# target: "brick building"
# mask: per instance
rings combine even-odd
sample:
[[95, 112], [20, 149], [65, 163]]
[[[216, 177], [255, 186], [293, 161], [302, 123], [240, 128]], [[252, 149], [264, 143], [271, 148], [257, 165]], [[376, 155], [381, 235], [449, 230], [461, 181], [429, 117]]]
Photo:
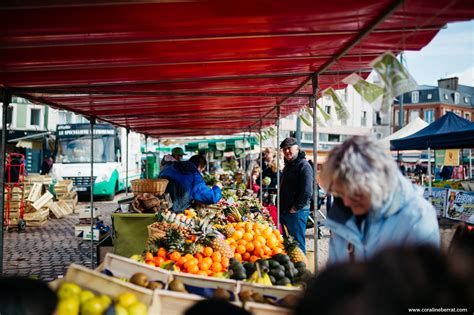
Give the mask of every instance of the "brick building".
[[[440, 79], [437, 86], [433, 86], [421, 85], [417, 91], [408, 92], [403, 95], [403, 116], [404, 120], [403, 125], [404, 126], [416, 117], [423, 119], [428, 123], [430, 123], [444, 115], [446, 112], [451, 111], [464, 118], [472, 121], [474, 114], [474, 87], [462, 85], [458, 84], [458, 77], [452, 78]], [[400, 108], [399, 99], [393, 104], [392, 119], [392, 133], [400, 129], [399, 118], [399, 112]]]

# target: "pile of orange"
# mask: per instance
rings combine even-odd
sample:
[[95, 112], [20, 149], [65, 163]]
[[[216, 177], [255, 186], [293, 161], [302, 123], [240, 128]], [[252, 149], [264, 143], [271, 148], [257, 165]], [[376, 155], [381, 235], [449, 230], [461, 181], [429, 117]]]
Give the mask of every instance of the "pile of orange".
[[220, 272], [226, 271], [229, 265], [229, 258], [222, 256], [218, 251], [214, 252], [211, 247], [205, 247], [202, 253], [198, 253], [194, 255], [188, 254], [183, 255], [176, 251], [168, 253], [165, 248], [160, 248], [155, 256], [150, 252], [146, 252], [145, 257], [145, 263], [154, 266], [159, 267], [167, 263], [174, 262], [175, 270], [198, 275], [211, 276]]
[[230, 237], [225, 240], [234, 251], [234, 256], [239, 262], [246, 261], [254, 262], [259, 259], [267, 259], [284, 251], [283, 242], [283, 238], [279, 231], [267, 225], [256, 222], [240, 222], [231, 224], [236, 231]]

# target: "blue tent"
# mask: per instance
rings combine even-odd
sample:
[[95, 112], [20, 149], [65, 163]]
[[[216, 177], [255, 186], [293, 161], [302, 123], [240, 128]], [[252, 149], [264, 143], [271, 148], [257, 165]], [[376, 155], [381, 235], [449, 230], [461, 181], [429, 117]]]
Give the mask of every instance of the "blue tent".
[[430, 148], [435, 149], [474, 148], [474, 123], [460, 117], [452, 112], [448, 112], [442, 117], [416, 133], [404, 138], [393, 140], [391, 142], [391, 150], [422, 150]]

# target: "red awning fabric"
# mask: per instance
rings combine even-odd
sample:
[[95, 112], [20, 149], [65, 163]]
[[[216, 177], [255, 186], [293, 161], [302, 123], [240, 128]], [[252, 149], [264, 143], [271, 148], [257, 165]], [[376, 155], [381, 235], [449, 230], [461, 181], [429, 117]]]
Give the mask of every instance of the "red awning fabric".
[[283, 117], [307, 105], [312, 90], [311, 76], [317, 73], [319, 89], [344, 87], [342, 79], [355, 71], [365, 78], [368, 74], [370, 61], [386, 51], [418, 50], [425, 46], [446, 23], [474, 19], [474, 3], [469, 0], [435, 1], [342, 0], [328, 1], [301, 0], [285, 1], [244, 0], [238, 1], [112, 1], [48, 0], [43, 2], [6, 0], [0, 6], [0, 86], [31, 100], [99, 119], [155, 137], [228, 134], [257, 129], [274, 123], [278, 106]]

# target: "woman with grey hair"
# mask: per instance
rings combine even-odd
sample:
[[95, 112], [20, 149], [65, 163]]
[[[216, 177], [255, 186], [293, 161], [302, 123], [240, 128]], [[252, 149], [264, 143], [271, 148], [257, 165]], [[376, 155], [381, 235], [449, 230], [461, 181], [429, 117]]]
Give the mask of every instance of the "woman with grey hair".
[[423, 190], [415, 186], [401, 175], [395, 162], [373, 138], [365, 136], [356, 136], [351, 138], [332, 150], [327, 161], [322, 167], [320, 178], [322, 187], [334, 196], [334, 203], [328, 216], [326, 225], [331, 231], [329, 263], [367, 260], [381, 249], [390, 246], [396, 246], [429, 244], [439, 248], [440, 242], [439, 229], [435, 211], [432, 205], [423, 198]]

